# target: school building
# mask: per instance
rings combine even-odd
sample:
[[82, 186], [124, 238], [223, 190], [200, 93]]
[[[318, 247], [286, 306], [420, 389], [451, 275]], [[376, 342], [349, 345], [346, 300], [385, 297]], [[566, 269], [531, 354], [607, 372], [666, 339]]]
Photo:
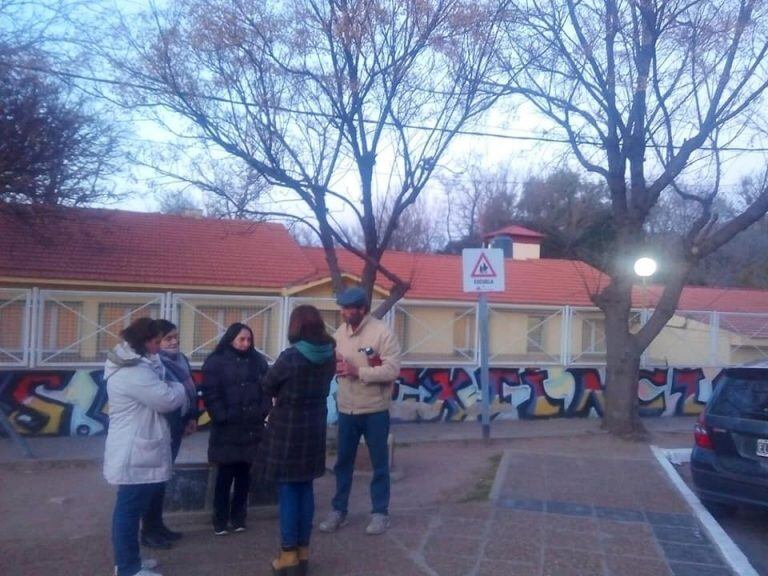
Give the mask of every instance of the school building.
[[[294, 306], [308, 302], [320, 308], [331, 331], [340, 321], [322, 248], [299, 246], [282, 225], [114, 210], [0, 205], [0, 407], [24, 434], [96, 434], [104, 431], [106, 398], [100, 370], [108, 350], [119, 341], [119, 331], [137, 316], [167, 317], [179, 325], [183, 350], [198, 367], [231, 322], [243, 321], [253, 328], [257, 347], [272, 360], [286, 344], [287, 319]], [[607, 283], [605, 275], [581, 261], [541, 258], [541, 233], [512, 225], [488, 236], [488, 242], [505, 250], [506, 291], [489, 294], [492, 414], [495, 419], [601, 415], [605, 353], [604, 319], [589, 297]], [[382, 263], [412, 285], [408, 293], [386, 317], [403, 344], [403, 371], [393, 390], [393, 417], [402, 420], [475, 421], [479, 413], [477, 295], [463, 292], [461, 256], [394, 252], [387, 252]], [[639, 377], [641, 410], [648, 415], [694, 414], [702, 409], [723, 367], [762, 362], [768, 355], [768, 291], [686, 287], [677, 312], [646, 352]], [[641, 327], [662, 289], [658, 285], [636, 286], [631, 325]], [[347, 284], [357, 282], [362, 263], [344, 251], [338, 253]], [[381, 278], [374, 297], [385, 298], [391, 285]]]

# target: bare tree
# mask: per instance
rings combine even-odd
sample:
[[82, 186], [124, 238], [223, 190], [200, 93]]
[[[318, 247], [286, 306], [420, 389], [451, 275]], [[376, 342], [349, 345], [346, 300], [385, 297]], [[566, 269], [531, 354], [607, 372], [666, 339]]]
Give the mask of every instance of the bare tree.
[[[434, 202], [429, 202], [426, 196], [420, 195], [413, 204], [403, 211], [398, 219], [397, 226], [391, 236], [388, 249], [409, 252], [427, 253], [433, 251], [445, 241], [442, 232], [440, 213], [443, 207]], [[391, 218], [390, 214], [392, 207], [385, 204], [382, 208], [382, 215], [377, 218], [377, 222], [389, 222]]]
[[448, 242], [443, 251], [450, 253], [459, 253], [463, 247], [475, 247], [480, 245], [482, 234], [499, 228], [515, 220], [516, 184], [508, 165], [486, 166], [478, 156], [471, 156], [460, 169], [448, 175], [443, 175], [440, 179], [446, 200], [446, 235]]
[[0, 45], [0, 201], [30, 203], [80, 205], [112, 199], [116, 196], [115, 185], [109, 179], [119, 168], [118, 132], [113, 125], [91, 108], [87, 99], [56, 79], [34, 70], [48, 64], [48, 58], [32, 49], [19, 53], [18, 46]]
[[159, 204], [160, 212], [166, 214], [184, 215], [193, 212], [198, 212], [202, 214], [203, 210], [199, 204], [189, 195], [183, 191], [178, 189], [163, 193], [159, 197]]
[[519, 222], [545, 234], [542, 247], [550, 257], [578, 258], [604, 269], [606, 248], [614, 238], [607, 188], [604, 182], [589, 180], [573, 170], [564, 168], [555, 170], [544, 176], [530, 176], [523, 184], [520, 198], [516, 206]]
[[[276, 3], [253, 0], [182, 0], [165, 9], [156, 8], [140, 22], [126, 17], [112, 34], [124, 43], [110, 52], [94, 37], [89, 45], [113, 67], [124, 103], [174, 113], [192, 126], [186, 133], [243, 161], [272, 185], [292, 191], [309, 207], [314, 227], [324, 247], [335, 291], [343, 286], [335, 251], [337, 244], [363, 259], [362, 285], [370, 292], [378, 272], [394, 283], [390, 296], [376, 313], [383, 313], [408, 290], [408, 283], [381, 266], [381, 258], [391, 240], [402, 212], [415, 202], [458, 131], [490, 107], [498, 99], [496, 93], [483, 90], [493, 66], [498, 36], [500, 0], [294, 0]], [[351, 244], [338, 228], [339, 210], [357, 220], [363, 233], [363, 245]], [[375, 222], [376, 190], [382, 188], [393, 198], [389, 222]], [[292, 216], [275, 209], [264, 216]], [[381, 167], [387, 167], [388, 179], [380, 175]]]
[[[506, 13], [509, 35], [506, 89], [522, 96], [567, 135], [572, 152], [585, 169], [603, 178], [609, 190], [615, 236], [607, 269], [611, 281], [592, 297], [606, 315], [607, 349], [605, 427], [614, 434], [632, 434], [643, 430], [637, 411], [639, 357], [672, 316], [691, 267], [761, 217], [768, 208], [768, 195], [764, 181], [752, 204], [727, 222], [717, 223], [712, 207], [721, 182], [721, 159], [727, 152], [723, 147], [741, 135], [749, 116], [760, 108], [768, 80], [766, 68], [768, 5], [757, 0], [635, 0], [627, 3], [614, 0], [522, 0]], [[670, 259], [662, 265], [667, 269], [665, 289], [650, 320], [635, 335], [629, 331], [632, 283], [632, 264], [647, 243], [645, 224], [662, 194], [677, 194], [697, 207], [698, 213], [685, 232], [678, 233]], [[696, 170], [699, 183], [710, 176], [704, 195], [687, 193], [681, 184]]]

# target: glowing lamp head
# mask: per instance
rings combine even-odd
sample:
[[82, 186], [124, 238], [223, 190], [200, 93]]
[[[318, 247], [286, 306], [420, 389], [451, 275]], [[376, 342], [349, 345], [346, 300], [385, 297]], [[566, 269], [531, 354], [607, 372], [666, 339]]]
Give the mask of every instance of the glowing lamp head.
[[634, 271], [636, 275], [643, 278], [650, 277], [656, 272], [657, 268], [657, 264], [655, 260], [651, 258], [647, 257], [640, 257], [634, 264]]

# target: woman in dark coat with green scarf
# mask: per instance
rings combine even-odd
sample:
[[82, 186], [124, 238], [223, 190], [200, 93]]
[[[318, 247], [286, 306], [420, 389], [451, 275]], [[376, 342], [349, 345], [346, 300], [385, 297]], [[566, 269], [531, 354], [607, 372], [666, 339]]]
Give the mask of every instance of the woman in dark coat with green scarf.
[[290, 318], [288, 339], [292, 346], [283, 351], [262, 381], [263, 393], [274, 398], [274, 402], [257, 458], [258, 465], [265, 479], [277, 482], [279, 491], [281, 542], [281, 552], [272, 564], [273, 574], [289, 576], [306, 574], [308, 569], [309, 544], [314, 511], [313, 481], [325, 473], [325, 464], [327, 416], [327, 398], [335, 371], [335, 341], [328, 334], [321, 316], [315, 306], [303, 305], [293, 310]]

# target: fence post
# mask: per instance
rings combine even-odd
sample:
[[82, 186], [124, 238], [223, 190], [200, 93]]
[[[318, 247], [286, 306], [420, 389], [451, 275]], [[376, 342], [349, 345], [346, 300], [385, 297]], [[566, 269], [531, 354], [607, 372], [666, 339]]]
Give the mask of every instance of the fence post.
[[39, 320], [42, 316], [43, 312], [41, 309], [40, 290], [36, 287], [32, 287], [31, 306], [29, 321], [30, 331], [29, 329], [28, 346], [29, 360], [28, 365], [31, 367], [36, 367], [39, 361], [38, 344], [40, 336], [40, 326], [41, 322]]
[[571, 333], [572, 311], [571, 306], [567, 305], [562, 308], [561, 337], [561, 361], [564, 367], [569, 366], [571, 361]]
[[710, 328], [711, 362], [711, 366], [718, 366], [720, 362], [718, 345], [719, 339], [719, 329], [720, 313], [716, 311], [712, 311], [711, 314]]

